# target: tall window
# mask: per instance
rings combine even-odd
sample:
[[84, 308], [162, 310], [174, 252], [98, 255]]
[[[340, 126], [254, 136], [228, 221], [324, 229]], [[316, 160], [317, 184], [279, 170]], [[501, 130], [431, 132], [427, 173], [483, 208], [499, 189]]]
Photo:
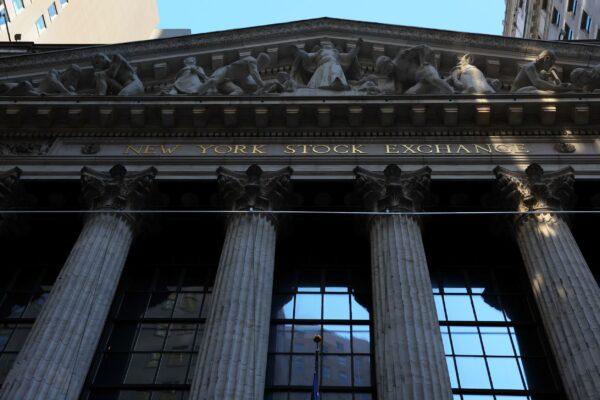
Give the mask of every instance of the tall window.
[[13, 5], [17, 13], [21, 11], [24, 7], [24, 3], [23, 0], [13, 0]]
[[514, 268], [474, 268], [440, 268], [432, 273], [433, 290], [440, 322], [447, 363], [455, 398], [459, 400], [512, 400], [561, 399], [559, 379], [554, 369], [535, 306], [527, 288], [527, 279], [521, 271]]
[[563, 40], [572, 40], [573, 38], [573, 31], [569, 25], [567, 24], [565, 24], [564, 29], [564, 35]]
[[584, 30], [589, 33], [591, 28], [592, 19], [591, 18], [587, 13], [586, 11], [583, 11], [581, 20], [580, 29]]
[[3, 382], [26, 338], [49, 293], [58, 273], [58, 269], [47, 267], [39, 267], [24, 267], [14, 270], [4, 267], [0, 276], [0, 384]]
[[567, 8], [567, 12], [577, 13], [576, 12], [577, 7], [578, 3], [578, 0], [568, 0]]
[[62, 7], [66, 7], [64, 6], [68, 5], [69, 0], [60, 0], [60, 3]]
[[53, 1], [52, 3], [48, 9], [48, 13], [51, 19], [57, 16], [58, 14], [57, 8], [55, 3]]
[[556, 8], [553, 8], [551, 20], [551, 23], [557, 26], [560, 24], [560, 18], [561, 20], [560, 14]]
[[298, 268], [281, 270], [275, 281], [267, 379], [267, 400], [310, 400], [315, 358], [315, 344], [312, 340], [316, 334], [323, 336], [322, 355], [320, 359], [320, 381], [323, 400], [373, 400], [373, 389], [369, 300], [370, 296], [368, 271], [350, 268], [338, 269], [331, 268], [309, 269]]
[[89, 376], [90, 389], [82, 398], [90, 399], [181, 400], [189, 387], [205, 319], [212, 290], [214, 271], [212, 267], [198, 265], [179, 267], [169, 265], [162, 267], [131, 268], [127, 270], [113, 305], [94, 365]]
[[46, 29], [46, 22], [44, 17], [43, 15], [39, 17], [36, 23], [37, 28], [39, 33], [40, 33]]
[[0, 25], [3, 25], [7, 23], [8, 18], [6, 10], [3, 5], [4, 4], [0, 4]]

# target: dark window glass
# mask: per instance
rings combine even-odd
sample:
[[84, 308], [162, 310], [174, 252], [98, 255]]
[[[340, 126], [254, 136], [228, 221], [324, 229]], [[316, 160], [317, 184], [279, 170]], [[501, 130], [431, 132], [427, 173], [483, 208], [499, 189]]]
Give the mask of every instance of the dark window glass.
[[567, 7], [567, 11], [570, 12], [575, 13], [577, 8], [578, 0], [568, 0]]
[[591, 18], [587, 13], [586, 11], [583, 11], [581, 20], [580, 29], [584, 30], [589, 33], [591, 28], [591, 24], [592, 22]]
[[211, 266], [194, 266], [186, 267], [161, 266], [141, 268], [128, 268], [122, 280], [111, 311], [89, 380], [90, 390], [83, 397], [89, 399], [182, 399], [189, 386], [197, 352], [203, 332], [203, 327], [214, 278], [214, 271]]
[[552, 14], [551, 23], [558, 26], [560, 23], [560, 14], [556, 8], [553, 8]]
[[356, 272], [359, 270], [326, 268], [322, 269], [300, 268], [279, 271], [275, 281], [269, 350], [266, 399], [309, 399], [313, 379], [315, 360], [315, 335], [320, 335], [323, 339], [319, 364], [322, 399], [338, 399], [361, 400], [372, 399], [372, 376], [370, 310], [364, 299], [371, 298], [364, 281], [368, 279], [368, 272]]
[[[539, 320], [534, 312], [535, 308], [527, 288], [527, 277], [515, 268], [441, 268], [432, 273], [433, 292], [440, 322], [443, 344], [455, 399], [489, 399], [493, 400], [524, 399], [530, 400], [539, 398], [560, 399], [557, 375], [554, 370]], [[505, 395], [506, 391], [511, 391], [514, 395]]]

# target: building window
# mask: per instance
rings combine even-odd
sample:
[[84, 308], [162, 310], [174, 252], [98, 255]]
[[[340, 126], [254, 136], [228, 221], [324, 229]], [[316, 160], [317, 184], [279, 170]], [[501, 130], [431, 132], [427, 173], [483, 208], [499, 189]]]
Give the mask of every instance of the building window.
[[577, 6], [578, 4], [578, 0], [568, 0], [567, 8], [567, 12], [576, 13]]
[[48, 12], [50, 19], [52, 19], [58, 15], [58, 13], [57, 8], [55, 3], [54, 2], [49, 6], [48, 11]]
[[196, 356], [200, 343], [214, 279], [214, 268], [206, 266], [175, 267], [171, 265], [163, 267], [148, 267], [127, 269], [123, 277], [108, 320], [96, 359], [88, 377], [89, 391], [83, 398], [91, 399], [104, 398], [167, 399], [180, 400], [189, 389], [189, 384], [192, 379]]
[[323, 350], [320, 360], [320, 380], [323, 399], [372, 400], [373, 387], [371, 345], [369, 271], [349, 268], [340, 270], [327, 268], [317, 269], [290, 268], [279, 272], [275, 280], [271, 331], [270, 335], [266, 399], [277, 400], [308, 399], [311, 391], [315, 359], [315, 346], [313, 339], [316, 334], [323, 336]]
[[565, 40], [572, 40], [573, 38], [573, 31], [568, 24], [565, 24], [564, 29], [564, 35], [562, 39]]
[[16, 11], [18, 13], [25, 7], [24, 4], [23, 0], [13, 0], [13, 4]]
[[47, 299], [51, 288], [58, 274], [58, 269], [47, 267], [23, 267], [16, 270], [3, 268], [0, 277], [0, 384], [2, 383], [15, 360], [36, 318]]
[[44, 17], [43, 15], [39, 17], [36, 23], [37, 28], [39, 33], [43, 32], [46, 28], [46, 22]]
[[580, 29], [584, 30], [589, 33], [591, 28], [591, 24], [592, 22], [591, 18], [587, 13], [586, 11], [583, 11], [581, 20], [581, 24]]
[[548, 6], [548, 0], [543, 0], [542, 6], [542, 10], [547, 10]]
[[[440, 268], [432, 272], [432, 284], [453, 391], [457, 400], [477, 399], [532, 399], [539, 395], [548, 395], [544, 399], [560, 399], [560, 384], [534, 303], [529, 292], [527, 278], [523, 272], [514, 268], [474, 268]], [[508, 392], [511, 396], [505, 397]]]
[[64, 6], [68, 5], [69, 0], [60, 0], [60, 4], [62, 7], [66, 7]]
[[518, 8], [519, 6], [519, 8], [523, 8], [524, 2], [523, 0], [519, 0]]
[[7, 19], [8, 19], [7, 15], [6, 10], [3, 5], [0, 4], [0, 25], [3, 25], [7, 23]]
[[556, 8], [553, 8], [552, 16], [551, 19], [551, 23], [557, 26], [560, 24], [560, 18], [561, 20], [560, 14]]

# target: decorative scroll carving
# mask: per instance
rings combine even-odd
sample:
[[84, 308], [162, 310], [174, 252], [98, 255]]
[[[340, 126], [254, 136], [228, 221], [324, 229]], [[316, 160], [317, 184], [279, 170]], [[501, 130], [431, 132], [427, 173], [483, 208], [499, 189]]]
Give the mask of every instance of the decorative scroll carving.
[[140, 95], [144, 93], [144, 85], [138, 76], [135, 68], [120, 54], [116, 54], [109, 58], [105, 53], [97, 53], [92, 60], [92, 65], [94, 69], [95, 83], [95, 91], [97, 95], [110, 95], [129, 96]]
[[188, 57], [183, 60], [184, 66], [177, 74], [176, 79], [173, 85], [164, 92], [172, 95], [183, 94], [197, 94], [203, 83], [209, 79], [202, 67], [197, 66], [197, 62], [195, 57]]
[[475, 94], [491, 94], [496, 92], [500, 85], [500, 81], [487, 79], [485, 76], [476, 66], [472, 65], [473, 58], [469, 53], [459, 58], [458, 64], [451, 72], [449, 80], [458, 93]]
[[572, 199], [574, 179], [574, 170], [570, 167], [555, 172], [545, 173], [540, 165], [532, 164], [523, 172], [514, 172], [498, 166], [494, 170], [498, 187], [501, 197], [511, 209], [522, 212], [531, 211], [551, 211], [560, 210], [569, 205]]
[[393, 164], [387, 166], [382, 173], [369, 171], [360, 167], [355, 168], [354, 172], [356, 176], [355, 192], [360, 197], [365, 207], [369, 211], [417, 211], [421, 210], [424, 201], [429, 191], [431, 170], [428, 166], [411, 173], [403, 173], [397, 165]]
[[52, 95], [76, 95], [82, 73], [80, 66], [73, 64], [68, 68], [61, 72], [55, 69], [51, 69], [40, 83], [36, 86], [30, 81], [25, 81], [17, 83], [6, 83], [0, 84], [0, 95], [11, 96], [29, 96]]
[[142, 171], [128, 173], [125, 167], [119, 164], [114, 166], [107, 172], [96, 171], [87, 167], [83, 167], [81, 179], [83, 188], [83, 199], [90, 209], [97, 210], [129, 210], [138, 209], [142, 207], [157, 173], [156, 168], [152, 167]]
[[197, 93], [202, 95], [213, 92], [226, 95], [234, 95], [251, 94], [264, 87], [265, 83], [262, 79], [259, 71], [271, 64], [270, 56], [266, 53], [260, 53], [257, 58], [251, 56], [247, 56], [228, 65], [218, 68], [199, 88]]
[[343, 53], [338, 50], [330, 40], [324, 40], [309, 53], [294, 46], [295, 59], [292, 68], [292, 78], [302, 85], [308, 80], [306, 87], [310, 89], [317, 89], [339, 91], [350, 90], [349, 79], [360, 79], [361, 72], [358, 60], [358, 56], [363, 40], [359, 39], [355, 47], [349, 53]]
[[419, 45], [409, 49], [399, 51], [394, 59], [386, 56], [380, 56], [376, 61], [376, 72], [386, 76], [390, 76], [394, 79], [396, 88], [396, 93], [409, 95], [432, 94], [451, 94], [455, 91], [445, 80], [441, 79], [440, 75], [435, 66], [434, 54], [431, 48], [425, 45]]
[[268, 211], [276, 209], [284, 202], [290, 191], [290, 177], [293, 171], [289, 166], [274, 172], [265, 172], [257, 165], [252, 165], [244, 172], [231, 171], [231, 170], [221, 167], [217, 170], [220, 194], [228, 209], [237, 210], [255, 210]]
[[561, 82], [554, 70], [552, 69], [557, 59], [555, 52], [551, 50], [545, 50], [532, 62], [528, 63], [521, 67], [511, 87], [511, 92], [522, 93], [527, 93], [550, 94], [558, 92], [566, 92], [572, 90], [571, 84]]

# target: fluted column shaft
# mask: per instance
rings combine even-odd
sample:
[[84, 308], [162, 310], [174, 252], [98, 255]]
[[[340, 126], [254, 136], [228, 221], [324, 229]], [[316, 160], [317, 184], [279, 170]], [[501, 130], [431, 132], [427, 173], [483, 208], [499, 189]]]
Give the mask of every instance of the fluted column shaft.
[[65, 400], [78, 398], [97, 346], [133, 237], [132, 227], [125, 218], [114, 214], [100, 214], [89, 217], [56, 282], [19, 355], [2, 388], [1, 400]]
[[371, 253], [372, 265], [374, 330], [378, 399], [383, 400], [447, 400], [452, 398], [451, 390], [439, 325], [432, 293], [430, 278], [419, 225], [413, 217], [399, 215], [373, 217], [370, 227]]
[[600, 395], [600, 290], [567, 224], [562, 218], [552, 214], [542, 214], [523, 218], [518, 224], [516, 236], [532, 286], [534, 295], [561, 375], [567, 396], [572, 400], [589, 400], [598, 399]]
[[262, 399], [264, 390], [274, 265], [276, 238], [276, 229], [271, 218], [257, 214], [233, 215], [229, 221], [224, 245], [220, 260], [209, 313], [203, 338], [199, 352], [199, 358], [191, 389], [190, 400], [251, 400]]

